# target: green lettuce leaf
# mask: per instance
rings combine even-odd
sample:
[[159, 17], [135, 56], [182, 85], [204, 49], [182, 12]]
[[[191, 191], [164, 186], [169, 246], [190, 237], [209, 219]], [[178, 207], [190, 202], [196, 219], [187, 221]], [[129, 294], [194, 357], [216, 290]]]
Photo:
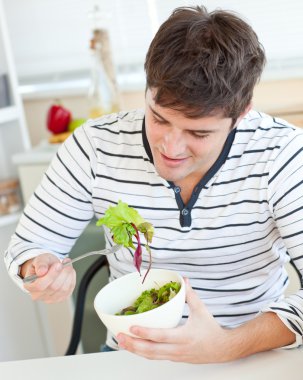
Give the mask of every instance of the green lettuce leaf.
[[[140, 269], [142, 260], [142, 247], [139, 232], [145, 236], [146, 242], [145, 247], [149, 254], [150, 258], [150, 262], [149, 267], [143, 280], [143, 282], [151, 266], [151, 251], [149, 245], [152, 241], [154, 230], [152, 224], [144, 220], [136, 210], [125, 203], [119, 200], [117, 206], [110, 206], [106, 211], [104, 217], [99, 219], [96, 224], [98, 226], [105, 226], [109, 228], [112, 234], [113, 241], [117, 244], [122, 245], [127, 248], [131, 248], [135, 250], [134, 257], [134, 265], [140, 273]], [[137, 249], [133, 243], [133, 236], [137, 241]]]
[[139, 297], [135, 301], [132, 305], [125, 308], [119, 312], [116, 313], [116, 315], [129, 315], [142, 313], [156, 308], [164, 304], [169, 301], [180, 291], [181, 285], [179, 282], [168, 282], [158, 289], [152, 288], [153, 289], [143, 291]]

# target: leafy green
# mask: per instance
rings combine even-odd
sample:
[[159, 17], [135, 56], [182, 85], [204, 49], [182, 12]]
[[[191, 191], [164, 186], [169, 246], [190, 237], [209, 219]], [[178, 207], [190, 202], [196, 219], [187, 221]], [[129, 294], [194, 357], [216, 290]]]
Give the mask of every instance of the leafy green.
[[[119, 200], [117, 206], [110, 206], [106, 211], [104, 217], [99, 219], [96, 224], [98, 226], [106, 225], [111, 231], [113, 240], [116, 244], [122, 245], [125, 247], [135, 249], [134, 258], [134, 264], [140, 274], [140, 270], [142, 261], [142, 246], [139, 232], [144, 235], [146, 242], [145, 247], [148, 253], [149, 253], [150, 261], [148, 269], [143, 280], [143, 282], [151, 267], [151, 251], [149, 245], [152, 241], [154, 230], [152, 224], [144, 220], [136, 210], [125, 203]], [[133, 242], [133, 236], [137, 241], [137, 246], [136, 248]]]
[[118, 315], [129, 315], [142, 313], [156, 308], [164, 304], [170, 300], [180, 291], [181, 285], [179, 282], [169, 282], [164, 285], [158, 289], [153, 288], [149, 290], [145, 290], [136, 300], [133, 305], [129, 306], [125, 308], [121, 311], [115, 314]]

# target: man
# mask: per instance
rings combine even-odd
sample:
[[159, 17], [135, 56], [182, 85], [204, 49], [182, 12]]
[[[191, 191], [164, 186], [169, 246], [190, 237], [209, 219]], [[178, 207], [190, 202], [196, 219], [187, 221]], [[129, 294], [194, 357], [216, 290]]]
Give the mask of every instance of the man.
[[[61, 260], [66, 258], [75, 241], [93, 216], [102, 217], [106, 209], [121, 200], [138, 210], [143, 218], [154, 224], [155, 232], [152, 244], [153, 266], [179, 271], [187, 279], [187, 307], [184, 313], [183, 324], [173, 329], [164, 330], [133, 327], [132, 331], [139, 339], [119, 334], [116, 340], [109, 336], [106, 343], [114, 349], [118, 346], [148, 358], [198, 363], [223, 362], [279, 347], [296, 347], [302, 344], [303, 318], [303, 291], [286, 298], [282, 296], [289, 280], [283, 265], [291, 259], [303, 274], [302, 236], [303, 224], [302, 190], [303, 132], [285, 122], [251, 110], [253, 90], [262, 72], [265, 62], [263, 49], [251, 27], [234, 14], [222, 11], [209, 12], [203, 7], [177, 9], [160, 28], [150, 46], [145, 63], [147, 78], [146, 111], [124, 112], [89, 121], [62, 145], [26, 208], [5, 257], [9, 272], [20, 283], [22, 277], [37, 273], [40, 279], [24, 287], [34, 299], [57, 302], [69, 296], [75, 286], [75, 273], [72, 267], [62, 267]], [[112, 280], [133, 270], [133, 252], [124, 248], [109, 259]], [[108, 246], [114, 244], [107, 230], [105, 235]], [[148, 255], [144, 251], [143, 266], [148, 264]]]

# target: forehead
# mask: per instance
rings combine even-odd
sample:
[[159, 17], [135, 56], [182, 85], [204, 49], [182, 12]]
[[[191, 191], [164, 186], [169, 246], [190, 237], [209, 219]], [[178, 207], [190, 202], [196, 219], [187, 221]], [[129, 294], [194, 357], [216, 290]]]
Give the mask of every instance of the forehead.
[[222, 116], [222, 113], [193, 118], [187, 116], [181, 111], [166, 107], [163, 107], [155, 102], [154, 97], [154, 92], [151, 90], [146, 90], [146, 112], [154, 115], [158, 118], [166, 121], [169, 123], [181, 126], [185, 128], [190, 127], [194, 129], [200, 129], [204, 127], [211, 127], [211, 126], [215, 127], [222, 124], [230, 126], [231, 124], [231, 119], [226, 117]]

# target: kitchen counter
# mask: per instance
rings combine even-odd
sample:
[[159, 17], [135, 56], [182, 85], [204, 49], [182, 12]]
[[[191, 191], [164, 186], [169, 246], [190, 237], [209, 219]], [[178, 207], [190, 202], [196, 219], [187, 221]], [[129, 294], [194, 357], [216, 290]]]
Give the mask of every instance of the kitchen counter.
[[125, 351], [101, 353], [62, 357], [6, 362], [0, 363], [0, 373], [2, 379], [27, 380], [54, 380], [68, 379], [77, 380], [124, 379], [139, 380], [165, 380], [169, 379], [178, 380], [249, 380], [267, 380], [271, 379], [278, 380], [284, 380], [288, 378], [301, 378], [303, 349], [294, 349], [292, 350], [275, 350], [255, 355], [247, 358], [232, 362], [220, 364], [209, 364], [205, 365], [178, 363], [167, 361], [151, 361]]
[[16, 165], [27, 165], [44, 164], [48, 165], [53, 157], [56, 153], [60, 145], [61, 144], [50, 144], [46, 141], [41, 141], [38, 145], [31, 149], [27, 151], [16, 154], [13, 157], [13, 163]]

